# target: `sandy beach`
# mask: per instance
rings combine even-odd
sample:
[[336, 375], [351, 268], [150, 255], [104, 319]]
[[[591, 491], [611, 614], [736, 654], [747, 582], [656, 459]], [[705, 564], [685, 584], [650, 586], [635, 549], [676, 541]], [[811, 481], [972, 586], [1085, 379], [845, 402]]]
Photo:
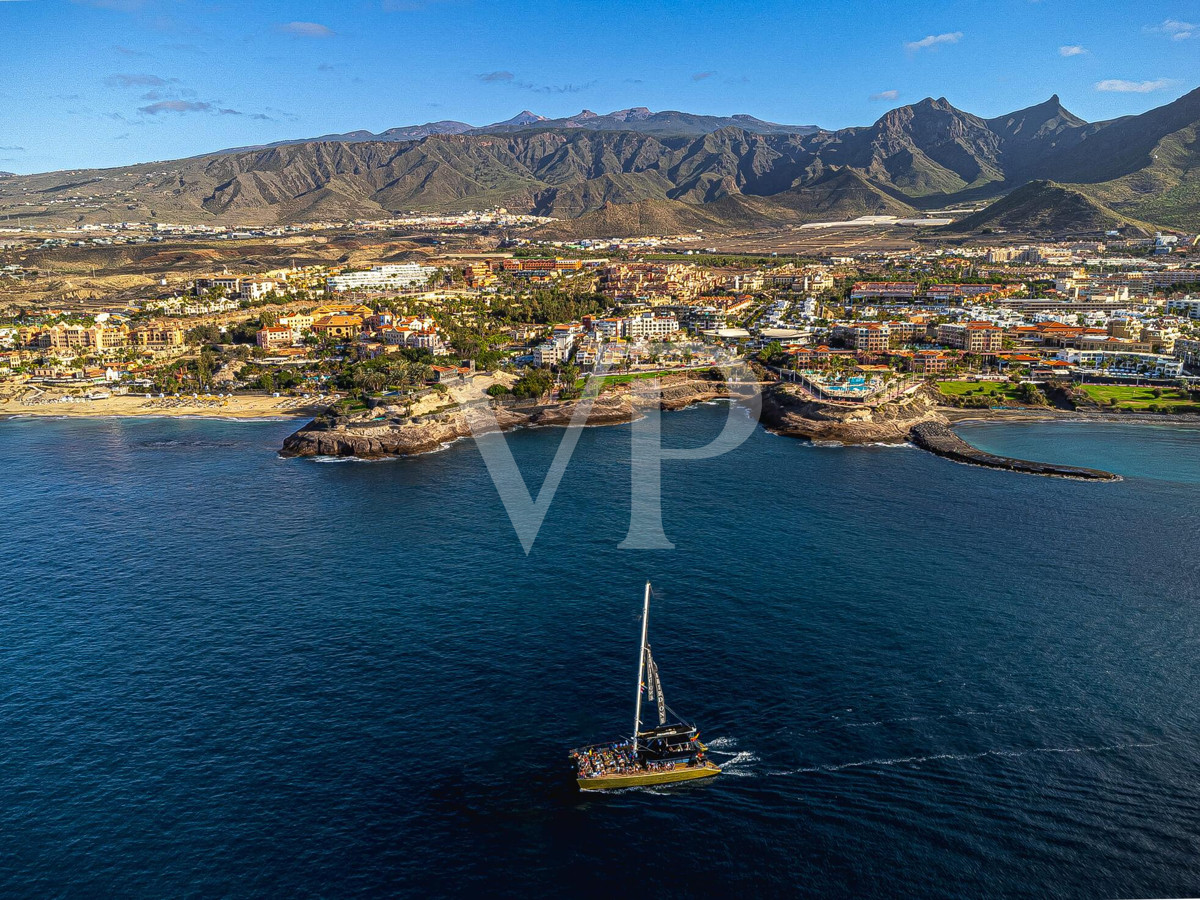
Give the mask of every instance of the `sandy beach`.
[[264, 395], [152, 397], [129, 395], [90, 400], [78, 397], [57, 398], [48, 394], [38, 398], [0, 399], [0, 419], [16, 416], [69, 417], [201, 417], [247, 419], [266, 419], [286, 417], [313, 417], [336, 400], [337, 396], [312, 397], [308, 398]]

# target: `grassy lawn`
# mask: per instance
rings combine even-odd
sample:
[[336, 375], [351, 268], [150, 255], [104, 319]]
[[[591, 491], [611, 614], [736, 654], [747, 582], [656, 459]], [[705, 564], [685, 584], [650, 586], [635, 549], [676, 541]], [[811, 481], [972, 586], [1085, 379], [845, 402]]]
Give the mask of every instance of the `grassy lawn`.
[[1173, 389], [1161, 389], [1161, 397], [1155, 398], [1153, 388], [1142, 386], [1112, 385], [1081, 385], [1089, 398], [1101, 406], [1122, 409], [1145, 409], [1154, 404], [1173, 407], [1180, 406], [1200, 410], [1200, 404], [1190, 400], [1186, 393]]
[[956, 398], [968, 395], [983, 397], [997, 401], [1014, 401], [1016, 398], [1014, 386], [1008, 383], [957, 381], [938, 382], [938, 388], [946, 397]]
[[[629, 373], [605, 376], [602, 386], [628, 383], [635, 380], [650, 378], [662, 375], [687, 372], [704, 371], [696, 369], [669, 369], [646, 372]], [[588, 378], [578, 378], [576, 384], [576, 389], [583, 389], [587, 382]]]

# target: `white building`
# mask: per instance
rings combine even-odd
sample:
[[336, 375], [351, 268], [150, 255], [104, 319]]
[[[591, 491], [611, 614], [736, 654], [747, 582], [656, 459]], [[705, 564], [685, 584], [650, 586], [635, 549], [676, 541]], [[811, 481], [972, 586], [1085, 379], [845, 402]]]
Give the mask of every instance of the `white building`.
[[1200, 366], [1200, 339], [1182, 339], [1176, 341], [1173, 350], [1173, 355], [1180, 359], [1183, 363], [1189, 366]]
[[254, 301], [258, 300], [270, 293], [278, 290], [279, 286], [276, 282], [263, 279], [245, 279], [242, 281], [240, 294], [243, 299]]
[[596, 319], [592, 326], [597, 337], [606, 340], [613, 340], [627, 336], [629, 319], [617, 317]]
[[678, 318], [673, 314], [656, 314], [647, 312], [630, 317], [627, 328], [627, 334], [631, 339], [646, 338], [664, 338], [680, 330]]
[[540, 367], [554, 365], [564, 362], [568, 359], [575, 342], [575, 336], [570, 334], [561, 334], [553, 337], [535, 347], [533, 353], [535, 365]]
[[[1179, 299], [1172, 299], [1167, 302], [1166, 309], [1168, 313], [1182, 316], [1186, 316], [1193, 319], [1200, 319], [1200, 298], [1194, 298], [1189, 296]], [[1199, 275], [1197, 280], [1200, 280]]]
[[425, 285], [437, 271], [435, 267], [422, 266], [415, 263], [379, 265], [367, 271], [355, 272], [345, 272], [327, 279], [328, 291], [341, 292], [356, 290], [398, 290]]
[[1163, 378], [1174, 378], [1182, 375], [1184, 359], [1159, 354], [1113, 350], [1091, 350], [1065, 349], [1058, 354], [1058, 358], [1067, 360], [1084, 372], [1112, 376]]

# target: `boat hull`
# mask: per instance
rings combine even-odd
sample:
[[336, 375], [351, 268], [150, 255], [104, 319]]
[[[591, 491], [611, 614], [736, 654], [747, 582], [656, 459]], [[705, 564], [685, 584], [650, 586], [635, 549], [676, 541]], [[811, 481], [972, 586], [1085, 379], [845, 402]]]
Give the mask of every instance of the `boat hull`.
[[710, 762], [703, 766], [687, 767], [666, 771], [647, 772], [632, 774], [616, 774], [576, 779], [580, 789], [585, 791], [614, 790], [632, 787], [657, 785], [708, 778], [720, 774], [721, 769]]

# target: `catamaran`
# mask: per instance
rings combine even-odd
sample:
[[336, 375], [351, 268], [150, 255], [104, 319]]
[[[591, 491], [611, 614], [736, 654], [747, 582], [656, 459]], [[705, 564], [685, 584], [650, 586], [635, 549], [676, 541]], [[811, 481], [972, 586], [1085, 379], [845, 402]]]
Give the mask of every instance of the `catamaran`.
[[[712, 777], [722, 770], [706, 757], [706, 747], [699, 741], [699, 733], [695, 727], [682, 721], [668, 722], [668, 708], [664, 698], [658, 671], [647, 640], [651, 585], [647, 580], [643, 609], [635, 707], [635, 723], [632, 739], [605, 744], [599, 744], [572, 750], [570, 756], [576, 768], [578, 786], [583, 790], [609, 790], [637, 786], [661, 784]], [[643, 730], [641, 718], [643, 694], [657, 706], [658, 726]]]

